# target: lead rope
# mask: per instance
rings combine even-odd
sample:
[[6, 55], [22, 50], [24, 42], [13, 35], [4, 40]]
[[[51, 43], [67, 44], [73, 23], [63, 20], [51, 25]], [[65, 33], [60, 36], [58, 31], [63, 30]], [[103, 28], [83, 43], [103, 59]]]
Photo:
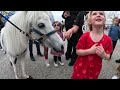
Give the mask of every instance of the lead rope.
[[27, 33], [22, 30], [14, 24], [3, 15], [0, 13], [1, 16], [10, 23], [15, 27], [23, 34], [28, 37], [31, 38], [31, 36]]

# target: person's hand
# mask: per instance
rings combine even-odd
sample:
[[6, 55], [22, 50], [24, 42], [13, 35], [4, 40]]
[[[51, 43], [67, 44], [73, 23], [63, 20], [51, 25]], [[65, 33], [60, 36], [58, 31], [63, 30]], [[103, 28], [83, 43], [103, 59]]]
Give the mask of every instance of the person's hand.
[[98, 45], [96, 49], [96, 54], [102, 58], [104, 58], [106, 54], [104, 49], [101, 43], [99, 47]]
[[69, 29], [68, 31], [64, 33], [64, 38], [69, 39], [71, 38], [72, 34], [72, 29]]
[[90, 49], [90, 53], [92, 54], [96, 54], [96, 52], [97, 44], [94, 44]]

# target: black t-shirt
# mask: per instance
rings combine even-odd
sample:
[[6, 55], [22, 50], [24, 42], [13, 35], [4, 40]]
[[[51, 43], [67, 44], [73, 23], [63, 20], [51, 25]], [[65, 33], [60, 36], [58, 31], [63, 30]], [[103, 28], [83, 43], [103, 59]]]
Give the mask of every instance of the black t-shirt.
[[74, 21], [75, 20], [78, 13], [78, 11], [70, 11], [70, 16], [66, 18], [64, 17], [64, 13], [66, 12], [63, 12], [62, 16], [65, 20], [65, 25], [66, 31], [73, 27]]
[[67, 17], [65, 20], [65, 25], [66, 31], [73, 27], [74, 21], [75, 20], [74, 16], [69, 16], [71, 17]]
[[75, 33], [78, 34], [79, 34], [80, 37], [83, 33], [82, 30], [82, 27], [84, 23], [84, 15], [87, 15], [88, 12], [84, 11], [80, 11], [77, 16], [76, 19], [75, 25], [79, 26], [79, 30]]

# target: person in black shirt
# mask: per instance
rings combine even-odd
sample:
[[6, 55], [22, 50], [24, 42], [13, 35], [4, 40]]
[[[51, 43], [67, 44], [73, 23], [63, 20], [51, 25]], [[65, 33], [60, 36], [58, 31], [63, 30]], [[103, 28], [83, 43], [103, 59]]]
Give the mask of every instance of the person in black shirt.
[[74, 26], [71, 28], [66, 32], [65, 31], [64, 37], [68, 39], [71, 39], [73, 48], [73, 51], [70, 63], [69, 62], [69, 66], [73, 66], [75, 62], [77, 57], [76, 50], [76, 46], [79, 39], [82, 35], [83, 34], [82, 27], [84, 23], [84, 16], [88, 14], [88, 11], [80, 11], [77, 16], [75, 22]]
[[[76, 17], [78, 13], [78, 11], [64, 11], [62, 15], [62, 18], [66, 19], [65, 20], [65, 28], [67, 32], [70, 28], [72, 28], [75, 22]], [[67, 39], [68, 43], [67, 44], [67, 50], [65, 54], [66, 58], [66, 60], [69, 60], [71, 57], [73, 52], [72, 51], [73, 47], [74, 47], [72, 43], [72, 38], [75, 38], [73, 37], [69, 38], [71, 39]]]

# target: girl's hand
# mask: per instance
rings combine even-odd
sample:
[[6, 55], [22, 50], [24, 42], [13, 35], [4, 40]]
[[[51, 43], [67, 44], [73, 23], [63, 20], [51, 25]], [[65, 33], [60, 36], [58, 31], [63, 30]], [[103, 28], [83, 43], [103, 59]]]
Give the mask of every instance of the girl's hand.
[[92, 54], [96, 54], [96, 52], [97, 44], [94, 44], [90, 49], [90, 53]]
[[102, 58], [104, 58], [106, 54], [105, 55], [105, 51], [101, 43], [99, 47], [98, 45], [96, 49], [96, 54]]

